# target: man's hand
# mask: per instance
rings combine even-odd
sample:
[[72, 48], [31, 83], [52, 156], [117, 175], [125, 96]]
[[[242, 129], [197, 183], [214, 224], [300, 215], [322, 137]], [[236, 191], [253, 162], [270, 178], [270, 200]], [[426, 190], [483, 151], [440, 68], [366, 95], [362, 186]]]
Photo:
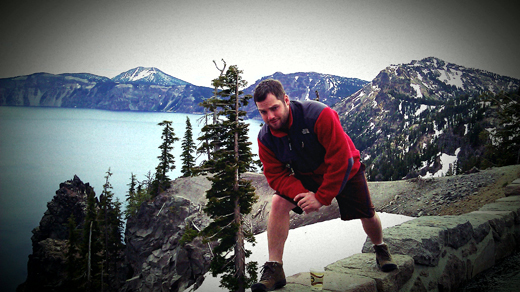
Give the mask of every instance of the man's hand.
[[306, 192], [308, 193], [301, 193], [297, 195], [294, 199], [297, 203], [298, 206], [307, 214], [311, 213], [312, 212], [318, 211], [321, 206], [324, 206], [315, 198], [315, 193], [311, 192]]

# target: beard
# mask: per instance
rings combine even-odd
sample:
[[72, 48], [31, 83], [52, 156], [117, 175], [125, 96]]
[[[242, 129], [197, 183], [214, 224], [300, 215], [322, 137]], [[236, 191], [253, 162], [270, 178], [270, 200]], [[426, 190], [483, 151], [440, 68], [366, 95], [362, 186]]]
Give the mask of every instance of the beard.
[[275, 117], [270, 120], [266, 122], [271, 129], [279, 131], [281, 130], [285, 130], [289, 128], [288, 122], [289, 118], [289, 106], [286, 106], [280, 116]]

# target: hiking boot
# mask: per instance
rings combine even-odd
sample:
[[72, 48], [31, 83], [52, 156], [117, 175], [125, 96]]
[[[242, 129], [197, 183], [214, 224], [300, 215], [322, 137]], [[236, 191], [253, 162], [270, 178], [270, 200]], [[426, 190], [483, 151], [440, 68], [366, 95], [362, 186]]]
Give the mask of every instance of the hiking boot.
[[276, 289], [280, 288], [286, 285], [286, 281], [284, 272], [282, 264], [275, 262], [266, 262], [262, 268], [262, 275], [259, 283], [252, 285], [251, 288], [252, 292], [272, 291]]
[[393, 260], [391, 255], [386, 244], [381, 244], [383, 245], [374, 245], [374, 247], [376, 255], [376, 261], [379, 268], [384, 272], [389, 272], [394, 270], [398, 267], [397, 266]]

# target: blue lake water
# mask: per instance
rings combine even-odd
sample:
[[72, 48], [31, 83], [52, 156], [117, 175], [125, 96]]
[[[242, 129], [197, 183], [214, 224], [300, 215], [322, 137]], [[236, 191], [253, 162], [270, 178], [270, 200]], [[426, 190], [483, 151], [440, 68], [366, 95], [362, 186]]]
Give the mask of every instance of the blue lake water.
[[[26, 279], [28, 255], [32, 252], [31, 239], [31, 230], [38, 225], [47, 207], [47, 202], [51, 201], [60, 183], [71, 179], [76, 175], [85, 183], [89, 182], [99, 196], [101, 192], [104, 178], [109, 167], [113, 174], [110, 179], [115, 195], [124, 203], [131, 173], [136, 174], [138, 180], [143, 180], [148, 171], [154, 172], [158, 159], [162, 127], [156, 124], [164, 120], [172, 121], [172, 125], [179, 141], [175, 143], [173, 153], [178, 167], [168, 175], [173, 179], [181, 175], [181, 143], [185, 133], [186, 115], [190, 118], [195, 140], [198, 136], [202, 125], [197, 122], [201, 116], [176, 113], [118, 112], [84, 109], [0, 107], [0, 286], [3, 291], [12, 291]], [[248, 121], [250, 125], [249, 139], [253, 143], [252, 148], [253, 153], [257, 154], [256, 136], [260, 128], [260, 121]]]

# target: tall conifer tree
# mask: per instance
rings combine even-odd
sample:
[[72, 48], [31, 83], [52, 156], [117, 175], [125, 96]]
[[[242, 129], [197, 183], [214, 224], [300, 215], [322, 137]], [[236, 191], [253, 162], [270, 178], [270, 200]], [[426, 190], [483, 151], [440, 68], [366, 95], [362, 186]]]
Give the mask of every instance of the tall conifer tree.
[[192, 154], [195, 152], [196, 148], [195, 144], [193, 140], [193, 132], [191, 123], [189, 117], [186, 117], [186, 129], [184, 137], [182, 143], [182, 152], [181, 156], [182, 162], [182, 167], [181, 172], [185, 178], [193, 175], [194, 173], [195, 162], [195, 158]]
[[[220, 146], [220, 133], [218, 124], [220, 123], [218, 115], [219, 104], [221, 100], [218, 95], [219, 89], [218, 84], [213, 84], [214, 88], [213, 96], [199, 104], [200, 106], [204, 107], [204, 126], [201, 130], [201, 134], [198, 139], [201, 142], [201, 146], [197, 149], [197, 153], [206, 154], [207, 160], [203, 161], [202, 166], [196, 169], [197, 173], [205, 173], [205, 170], [203, 166], [209, 167], [212, 165], [213, 159], [212, 153], [218, 150]], [[214, 60], [215, 67], [220, 71], [219, 79], [224, 75], [227, 65], [224, 59], [222, 59], [223, 65], [220, 69]]]
[[78, 248], [81, 239], [77, 228], [77, 224], [73, 212], [68, 219], [67, 229], [69, 233], [68, 240], [66, 257], [67, 261], [67, 276], [64, 287], [67, 289], [72, 289], [79, 286], [79, 277], [81, 274], [82, 270], [78, 268], [79, 260], [78, 256], [79, 252]]
[[244, 248], [244, 241], [254, 242], [254, 238], [251, 232], [244, 229], [243, 216], [251, 212], [252, 205], [257, 201], [251, 182], [242, 178], [242, 174], [253, 169], [253, 157], [248, 140], [248, 126], [244, 121], [246, 111], [241, 111], [240, 107], [246, 106], [251, 95], [242, 96], [242, 89], [248, 84], [241, 76], [242, 71], [235, 66], [230, 66], [225, 75], [213, 80], [214, 87], [222, 89], [217, 94], [219, 98], [208, 106], [218, 106], [216, 112], [219, 117], [220, 123], [204, 127], [202, 131], [214, 134], [218, 133], [219, 139], [214, 142], [219, 144], [212, 154], [214, 160], [206, 162], [203, 168], [214, 175], [208, 178], [213, 184], [206, 194], [208, 202], [204, 210], [213, 220], [201, 233], [210, 241], [217, 241], [217, 245], [213, 248], [214, 256], [210, 268], [213, 275], [222, 274], [221, 285], [232, 291], [245, 291], [245, 287], [256, 281], [256, 262], [247, 264], [245, 260], [251, 253]]
[[102, 193], [100, 197], [100, 206], [98, 214], [98, 221], [102, 235], [101, 237], [102, 253], [104, 257], [98, 264], [102, 267], [101, 284], [104, 290], [117, 290], [119, 287], [119, 282], [115, 281], [118, 269], [117, 264], [121, 259], [121, 253], [124, 247], [122, 240], [123, 221], [122, 219], [123, 215], [121, 209], [121, 204], [117, 198], [114, 201], [114, 193], [110, 190], [114, 189], [109, 181], [112, 174], [109, 169], [106, 173], [105, 180]]
[[[135, 215], [139, 209], [142, 203], [150, 199], [150, 193], [148, 192], [148, 188], [150, 184], [151, 173], [149, 171], [148, 177], [150, 178], [142, 183], [137, 182], [136, 175], [132, 173], [130, 183], [128, 184], [129, 188], [127, 192], [127, 196], [126, 200], [127, 202], [127, 206], [124, 212], [125, 219], [129, 219], [130, 217]], [[143, 183], [146, 184], [143, 186]]]
[[163, 143], [158, 147], [161, 151], [161, 153], [158, 157], [159, 159], [159, 163], [156, 169], [155, 179], [153, 183], [152, 190], [152, 196], [156, 196], [168, 188], [170, 184], [170, 180], [166, 173], [169, 171], [175, 169], [175, 160], [173, 155], [171, 152], [173, 148], [173, 143], [179, 140], [175, 135], [174, 130], [171, 125], [172, 121], [165, 121], [158, 123], [159, 126], [163, 126], [162, 137]]
[[497, 145], [490, 145], [490, 148], [494, 148], [494, 159], [495, 165], [504, 166], [502, 165], [520, 164], [520, 89], [516, 92], [501, 92], [495, 95], [490, 94], [485, 98], [497, 107], [496, 112], [496, 116], [498, 121], [495, 134], [493, 135]]
[[99, 208], [95, 192], [92, 190], [87, 193], [87, 202], [86, 215], [83, 230], [83, 240], [81, 248], [81, 255], [83, 258], [84, 264], [83, 266], [85, 271], [83, 284], [81, 288], [88, 292], [93, 291], [98, 291], [100, 287], [100, 283], [98, 275], [100, 275], [100, 268], [98, 264], [102, 259], [101, 252], [102, 254], [101, 235], [97, 218]]

